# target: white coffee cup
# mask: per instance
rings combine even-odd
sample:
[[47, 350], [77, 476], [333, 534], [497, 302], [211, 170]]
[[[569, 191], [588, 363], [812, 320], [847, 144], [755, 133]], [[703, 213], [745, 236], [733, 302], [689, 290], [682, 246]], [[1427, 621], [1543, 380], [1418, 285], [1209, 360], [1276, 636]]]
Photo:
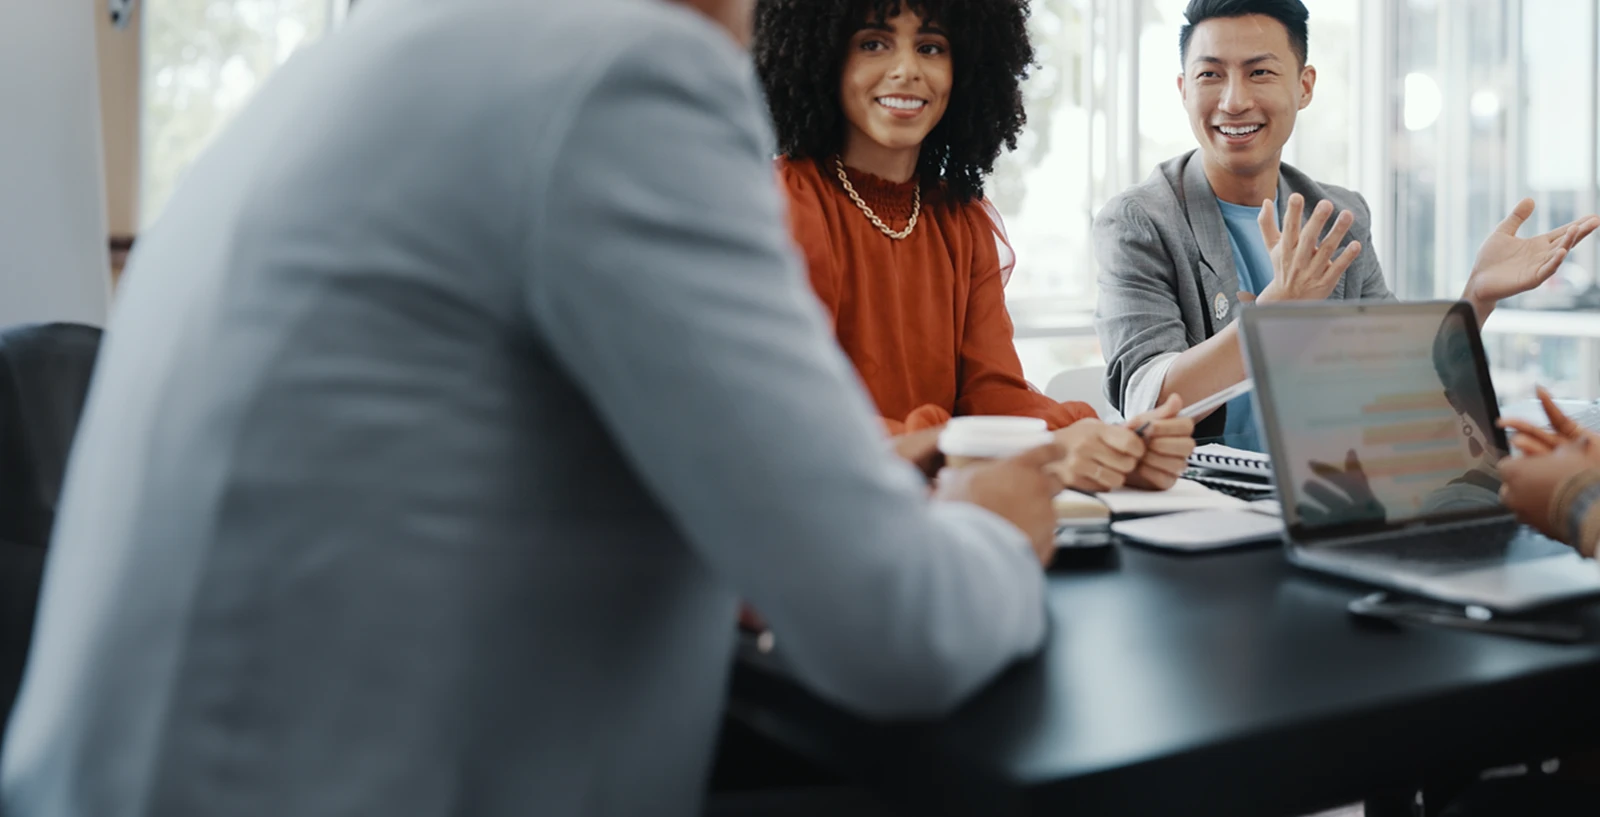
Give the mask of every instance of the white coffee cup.
[[1036, 418], [1000, 416], [966, 416], [952, 419], [940, 433], [938, 444], [948, 467], [960, 467], [983, 461], [1011, 457], [1051, 443], [1054, 437], [1044, 420]]

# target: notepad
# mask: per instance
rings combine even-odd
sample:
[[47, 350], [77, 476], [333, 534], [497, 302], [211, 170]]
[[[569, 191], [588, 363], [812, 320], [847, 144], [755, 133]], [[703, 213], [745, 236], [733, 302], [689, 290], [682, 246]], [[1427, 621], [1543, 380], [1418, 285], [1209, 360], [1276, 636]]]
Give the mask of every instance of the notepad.
[[1270, 477], [1272, 473], [1271, 461], [1269, 455], [1218, 444], [1210, 444], [1198, 447], [1189, 457], [1188, 464], [1218, 471], [1262, 477]]
[[1168, 491], [1147, 491], [1128, 488], [1097, 494], [1100, 500], [1106, 504], [1114, 516], [1143, 516], [1195, 510], [1243, 509], [1247, 506], [1246, 502], [1187, 479], [1181, 479]]
[[1244, 509], [1226, 510], [1201, 510], [1155, 517], [1122, 521], [1113, 524], [1112, 530], [1122, 538], [1157, 548], [1190, 552], [1213, 550], [1278, 539], [1283, 531], [1283, 521], [1273, 516]]

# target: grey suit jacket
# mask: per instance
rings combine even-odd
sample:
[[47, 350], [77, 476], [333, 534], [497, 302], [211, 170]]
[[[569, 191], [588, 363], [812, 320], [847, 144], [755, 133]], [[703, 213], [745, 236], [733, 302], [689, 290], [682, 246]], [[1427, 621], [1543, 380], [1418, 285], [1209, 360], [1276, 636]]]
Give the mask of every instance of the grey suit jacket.
[[[1162, 163], [1144, 182], [1110, 199], [1094, 222], [1093, 241], [1099, 270], [1096, 327], [1108, 364], [1104, 389], [1109, 400], [1127, 416], [1153, 408], [1152, 388], [1136, 389], [1141, 373], [1164, 375], [1167, 361], [1224, 329], [1237, 315], [1239, 283], [1227, 229], [1197, 150]], [[1277, 202], [1281, 215], [1291, 194], [1298, 193], [1305, 197], [1307, 213], [1325, 198], [1339, 211], [1352, 210], [1357, 217], [1344, 242], [1361, 241], [1364, 250], [1335, 287], [1330, 299], [1391, 299], [1377, 256], [1371, 249], [1370, 210], [1360, 194], [1336, 186], [1319, 184], [1286, 163], [1281, 166]], [[1219, 410], [1197, 432], [1197, 436], [1220, 436], [1225, 414]]]
[[823, 696], [874, 717], [944, 712], [1044, 637], [1043, 576], [1023, 534], [977, 506], [929, 503], [920, 475], [890, 454], [869, 399], [837, 346], [793, 252], [770, 162], [771, 137], [747, 56], [697, 13], [657, 0], [363, 0], [346, 27], [285, 66], [191, 171], [131, 260], [72, 456], [29, 667], [0, 766], [0, 809], [9, 817], [696, 816], [731, 663], [737, 596], [747, 597], [769, 618], [791, 667]]

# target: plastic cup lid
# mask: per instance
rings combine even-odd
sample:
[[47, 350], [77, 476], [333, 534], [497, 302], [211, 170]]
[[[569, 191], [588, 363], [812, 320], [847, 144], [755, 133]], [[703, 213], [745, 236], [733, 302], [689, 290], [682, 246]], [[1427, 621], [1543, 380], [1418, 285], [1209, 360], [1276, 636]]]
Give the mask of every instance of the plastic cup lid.
[[[984, 423], [951, 423], [940, 433], [939, 448], [947, 456], [983, 458], [1003, 458], [1017, 455], [1052, 442], [1055, 436], [1043, 428], [1043, 420], [1033, 427], [1012, 425], [992, 425]], [[1030, 419], [1026, 418], [968, 418], [973, 419]]]

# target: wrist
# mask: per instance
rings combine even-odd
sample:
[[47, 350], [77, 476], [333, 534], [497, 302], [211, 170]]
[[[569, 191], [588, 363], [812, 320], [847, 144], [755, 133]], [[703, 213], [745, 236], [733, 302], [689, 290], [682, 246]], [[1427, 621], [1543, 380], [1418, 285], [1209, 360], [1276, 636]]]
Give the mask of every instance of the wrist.
[[1492, 299], [1470, 298], [1466, 299], [1473, 309], [1476, 317], [1481, 327], [1497, 304], [1497, 301]]
[[1600, 469], [1590, 469], [1572, 475], [1557, 485], [1550, 498], [1548, 514], [1553, 529], [1560, 539], [1576, 545], [1580, 536], [1584, 533], [1581, 529], [1592, 508], [1600, 503], [1595, 502], [1595, 489], [1600, 486]]
[[1273, 280], [1256, 297], [1256, 303], [1289, 303], [1314, 300], [1320, 300], [1319, 296], [1308, 293], [1291, 291], [1288, 287], [1281, 286], [1279, 281]]
[[1474, 269], [1461, 296], [1461, 300], [1467, 301], [1473, 308], [1480, 323], [1484, 321], [1497, 304], [1497, 299], [1485, 296], [1477, 284], [1478, 272]]
[[1591, 559], [1597, 557], [1597, 548], [1600, 548], [1600, 502], [1591, 502], [1577, 521], [1570, 543], [1584, 556]]

